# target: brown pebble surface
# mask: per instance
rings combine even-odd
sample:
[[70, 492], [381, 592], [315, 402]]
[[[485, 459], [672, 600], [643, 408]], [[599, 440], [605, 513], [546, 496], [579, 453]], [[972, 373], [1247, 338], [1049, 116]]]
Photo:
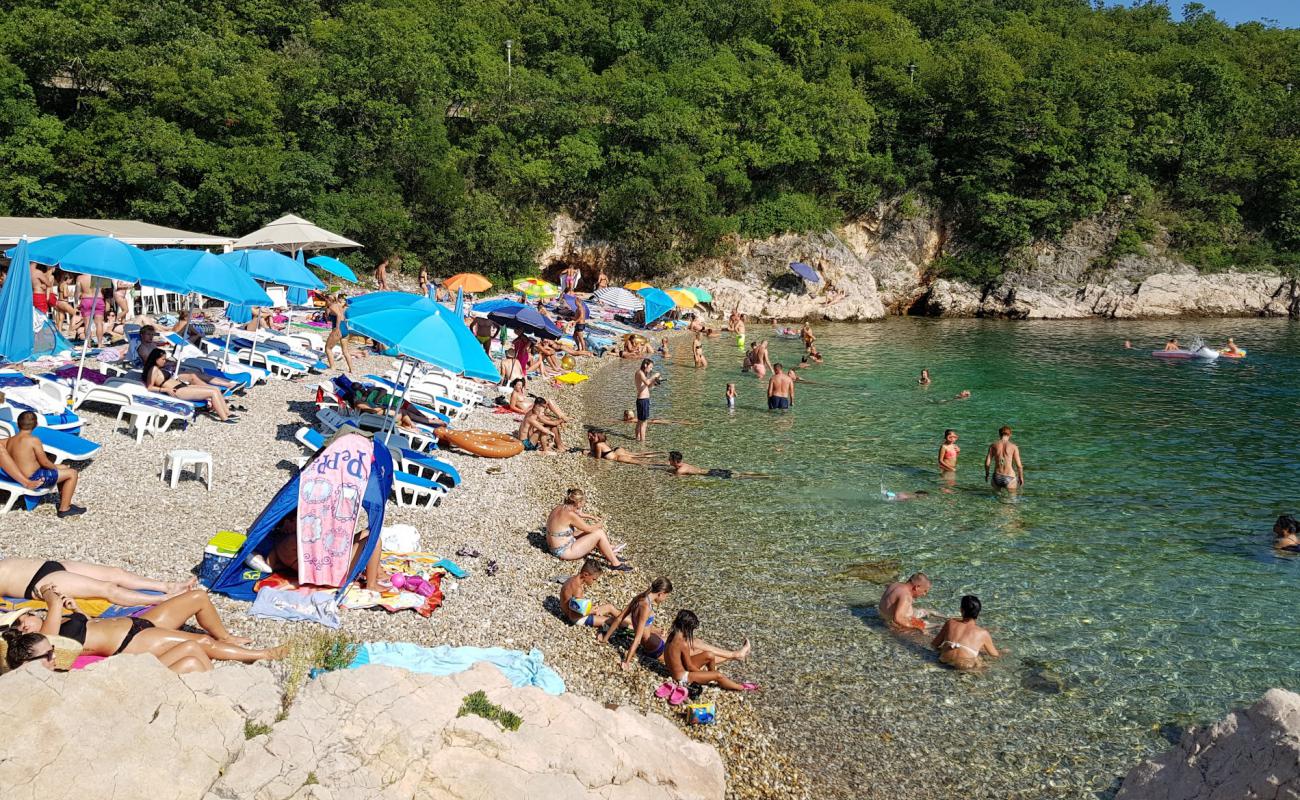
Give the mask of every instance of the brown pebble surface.
[[[84, 467], [75, 502], [90, 509], [84, 516], [57, 520], [52, 504], [0, 516], [0, 552], [3, 556], [79, 560], [115, 565], [159, 579], [181, 580], [195, 569], [207, 540], [220, 529], [244, 531], [293, 471], [295, 461], [307, 453], [292, 437], [297, 427], [313, 424], [315, 377], [299, 382], [273, 381], [252, 391], [242, 402], [250, 408], [234, 426], [201, 419], [188, 428], [148, 437], [138, 446], [114, 418], [115, 409], [95, 405], [83, 407], [84, 437], [105, 446], [99, 457]], [[406, 523], [418, 528], [422, 548], [453, 559], [472, 574], [464, 580], [444, 582], [445, 604], [426, 620], [412, 612], [344, 611], [343, 629], [359, 639], [541, 650], [572, 691], [606, 703], [631, 706], [683, 722], [682, 715], [652, 694], [664, 676], [643, 667], [624, 674], [618, 667], [621, 650], [596, 643], [592, 629], [568, 626], [553, 613], [560, 582], [578, 567], [555, 559], [530, 541], [565, 488], [576, 485], [588, 491], [590, 508], [600, 514], [600, 499], [578, 452], [548, 457], [533, 452], [502, 461], [443, 451], [464, 480], [436, 509], [387, 509], [385, 524]], [[716, 745], [728, 768], [728, 796], [735, 798], [794, 798], [811, 796], [803, 776], [776, 745], [770, 724], [752, 712], [746, 697], [709, 689], [702, 699], [718, 703], [718, 724], [688, 729], [693, 736]], [[607, 572], [592, 594], [623, 604], [655, 576], [653, 542], [631, 541], [623, 555], [638, 568], [630, 575]], [[246, 603], [213, 596], [231, 630], [268, 646], [312, 625], [250, 618]], [[172, 449], [199, 449], [212, 453], [216, 477], [211, 491], [188, 475], [174, 491], [158, 479], [164, 455]], [[537, 382], [530, 388], [554, 399], [576, 421], [565, 430], [566, 446], [583, 445], [581, 391]], [[514, 418], [478, 409], [460, 426], [512, 431]], [[356, 375], [387, 370], [392, 359], [369, 356], [356, 359]], [[454, 551], [467, 545], [481, 552], [478, 558], [457, 558]], [[495, 577], [484, 575], [483, 566], [492, 558], [501, 566]], [[620, 542], [618, 520], [608, 520], [616, 542]]]

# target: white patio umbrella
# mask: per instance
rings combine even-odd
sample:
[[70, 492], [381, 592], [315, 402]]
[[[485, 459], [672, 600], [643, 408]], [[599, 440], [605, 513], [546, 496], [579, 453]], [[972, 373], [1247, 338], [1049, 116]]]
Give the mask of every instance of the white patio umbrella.
[[299, 249], [316, 251], [331, 249], [354, 248], [363, 247], [359, 243], [320, 227], [307, 220], [290, 213], [257, 230], [242, 237], [233, 244], [233, 249], [266, 248], [284, 251], [291, 253]]

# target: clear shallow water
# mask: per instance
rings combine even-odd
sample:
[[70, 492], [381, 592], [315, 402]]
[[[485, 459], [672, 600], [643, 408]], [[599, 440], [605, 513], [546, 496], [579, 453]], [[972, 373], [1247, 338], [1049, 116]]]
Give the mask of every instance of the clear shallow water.
[[[1273, 518], [1300, 505], [1295, 454], [1300, 388], [1300, 326], [1284, 321], [1237, 320], [1144, 323], [894, 320], [879, 324], [815, 327], [826, 362], [805, 375], [828, 385], [801, 387], [793, 414], [764, 411], [764, 387], [739, 369], [739, 353], [729, 337], [708, 342], [709, 370], [696, 371], [682, 339], [654, 401], [657, 416], [698, 420], [698, 426], [651, 426], [653, 449], [681, 448], [690, 463], [768, 473], [771, 480], [684, 479], [613, 464], [588, 464], [606, 486], [602, 503], [652, 549], [679, 588], [670, 606], [696, 609], [707, 637], [755, 639], [755, 663], [735, 670], [771, 686], [762, 699], [814, 776], [841, 796], [882, 796], [891, 789], [960, 791], [975, 797], [1102, 797], [1137, 758], [1168, 745], [1161, 733], [1255, 699], [1270, 686], [1298, 687], [1300, 559], [1276, 556], [1268, 545]], [[875, 611], [882, 581], [918, 569], [931, 574], [936, 588], [922, 604], [954, 614], [960, 595], [974, 592], [984, 601], [983, 621], [1008, 655], [978, 675], [960, 675], [937, 666], [926, 646], [885, 633]], [[1012, 425], [1026, 465], [1027, 487], [1017, 503], [996, 498], [982, 482], [983, 452], [1001, 424]], [[1148, 356], [1171, 331], [1217, 343], [1230, 334], [1251, 353], [1246, 362], [1166, 363]], [[588, 410], [612, 418], [632, 402], [630, 361], [588, 383]], [[950, 426], [962, 436], [956, 490], [944, 493], [934, 463], [942, 432]], [[798, 362], [800, 343], [771, 338], [773, 361]], [[882, 502], [881, 483], [891, 490], [932, 492], [913, 502]], [[721, 399], [727, 381], [737, 382], [741, 408], [729, 415]], [[929, 367], [935, 385], [917, 387], [919, 368]], [[961, 388], [973, 391], [971, 400], [950, 401]]]

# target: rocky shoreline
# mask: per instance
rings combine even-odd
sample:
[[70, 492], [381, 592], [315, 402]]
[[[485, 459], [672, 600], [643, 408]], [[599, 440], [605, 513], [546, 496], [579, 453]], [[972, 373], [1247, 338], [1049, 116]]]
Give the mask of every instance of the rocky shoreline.
[[[990, 284], [978, 285], [949, 276], [942, 260], [951, 255], [949, 227], [939, 213], [921, 208], [905, 212], [896, 204], [881, 204], [871, 215], [832, 230], [732, 242], [729, 254], [692, 263], [655, 283], [698, 286], [712, 292], [717, 310], [737, 309], [754, 318], [784, 320], [873, 321], [892, 315], [1026, 319], [1139, 319], [1193, 317], [1300, 317], [1300, 279], [1273, 270], [1202, 273], [1157, 243], [1145, 244], [1141, 253], [1112, 258], [1108, 254], [1118, 232], [1118, 224], [1095, 220], [1078, 223], [1058, 241], [1036, 243], [1008, 256], [1004, 272]], [[552, 221], [552, 244], [538, 259], [544, 271], [564, 262], [595, 265], [617, 260], [607, 244], [583, 239], [579, 225], [563, 214]], [[824, 278], [820, 284], [807, 284], [788, 271], [794, 260], [812, 265]]]
[[[617, 668], [621, 650], [596, 643], [591, 629], [570, 627], [557, 616], [559, 583], [577, 568], [549, 557], [539, 533], [547, 511], [568, 486], [590, 489], [597, 514], [600, 501], [579, 452], [548, 457], [530, 454], [501, 461], [444, 453], [462, 474], [463, 484], [434, 509], [387, 508], [386, 524], [405, 523], [418, 528], [422, 549], [455, 559], [471, 573], [466, 580], [445, 582], [446, 601], [427, 621], [412, 612], [346, 611], [341, 629], [359, 640], [504, 647], [522, 650], [538, 647], [574, 693], [603, 704], [668, 716], [693, 738], [717, 746], [727, 769], [728, 798], [809, 797], [800, 775], [773, 746], [770, 726], [747, 708], [744, 699], [707, 689], [706, 701], [718, 703], [719, 724], [686, 729], [677, 713], [652, 694], [664, 676], [643, 667], [626, 673]], [[85, 437], [105, 445], [102, 455], [85, 467], [77, 497], [91, 511], [75, 520], [57, 520], [50, 507], [0, 516], [0, 552], [13, 557], [62, 558], [117, 565], [144, 574], [175, 580], [193, 571], [209, 538], [218, 530], [245, 530], [289, 475], [294, 461], [305, 453], [292, 437], [297, 428], [314, 422], [309, 384], [278, 381], [252, 392], [239, 425], [224, 426], [201, 420], [187, 431], [172, 430], [135, 444], [103, 410], [84, 409]], [[167, 450], [198, 447], [213, 454], [216, 481], [210, 492], [199, 482], [185, 479], [174, 492], [158, 480], [158, 468]], [[630, 575], [607, 572], [592, 594], [622, 604], [655, 577], [653, 543], [632, 541], [626, 555], [638, 569]], [[251, 618], [246, 603], [213, 597], [232, 630], [269, 645], [316, 626]], [[553, 397], [579, 423], [587, 419], [580, 391], [537, 383], [536, 392]], [[513, 418], [477, 410], [464, 426], [505, 430], [515, 427]], [[358, 373], [383, 371], [390, 361], [369, 356], [358, 361]], [[464, 545], [480, 552], [479, 558], [458, 558], [453, 554]], [[575, 424], [565, 445], [579, 444], [583, 429]], [[217, 670], [267, 670], [267, 666], [222, 666]], [[500, 571], [490, 577], [483, 568], [488, 560], [496, 561]], [[610, 520], [616, 541], [623, 541], [617, 520]], [[275, 664], [269, 670], [282, 676], [284, 667]]]

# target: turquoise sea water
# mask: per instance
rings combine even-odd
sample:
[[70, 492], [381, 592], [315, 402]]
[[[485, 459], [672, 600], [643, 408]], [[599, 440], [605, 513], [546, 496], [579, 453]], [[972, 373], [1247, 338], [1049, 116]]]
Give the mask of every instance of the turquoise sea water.
[[[697, 420], [699, 426], [651, 426], [651, 449], [681, 448], [691, 464], [768, 473], [772, 479], [676, 478], [627, 466], [590, 463], [605, 486], [603, 505], [647, 542], [679, 588], [669, 606], [699, 612], [705, 633], [732, 643], [749, 634], [756, 645], [753, 663], [733, 670], [770, 687], [759, 700], [823, 790], [845, 797], [883, 796], [888, 788], [976, 797], [1104, 797], [1136, 759], [1162, 747], [1179, 726], [1216, 716], [1274, 686], [1298, 688], [1300, 558], [1275, 555], [1269, 544], [1276, 515], [1300, 510], [1300, 477], [1295, 454], [1300, 415], [1300, 325], [1284, 321], [1246, 320], [1120, 323], [893, 320], [878, 324], [814, 327], [825, 362], [805, 374], [823, 385], [801, 387], [793, 413], [767, 413], [762, 385], [739, 369], [739, 354], [730, 337], [708, 341], [709, 369], [691, 367], [688, 342], [680, 340], [655, 399], [656, 416]], [[939, 667], [923, 642], [889, 635], [875, 613], [883, 581], [916, 570], [929, 572], [936, 587], [921, 604], [953, 614], [962, 593], [981, 596], [985, 623], [1007, 655], [981, 674], [961, 675]], [[1017, 501], [995, 496], [982, 481], [984, 451], [1002, 424], [1012, 425], [1026, 465], [1027, 485]], [[1230, 334], [1251, 353], [1244, 362], [1166, 363], [1148, 355], [1170, 332], [1218, 343]], [[588, 382], [588, 407], [614, 417], [631, 403], [631, 361]], [[962, 447], [957, 485], [946, 492], [934, 463], [944, 428], [957, 429]], [[798, 362], [800, 343], [770, 338], [773, 361]], [[881, 484], [892, 491], [930, 491], [911, 503], [882, 501]], [[737, 382], [741, 408], [729, 415], [722, 394], [727, 381]], [[632, 447], [630, 426], [615, 426], [614, 443]], [[935, 383], [923, 389], [914, 380], [928, 366]], [[950, 400], [961, 388], [973, 391], [971, 400]]]

